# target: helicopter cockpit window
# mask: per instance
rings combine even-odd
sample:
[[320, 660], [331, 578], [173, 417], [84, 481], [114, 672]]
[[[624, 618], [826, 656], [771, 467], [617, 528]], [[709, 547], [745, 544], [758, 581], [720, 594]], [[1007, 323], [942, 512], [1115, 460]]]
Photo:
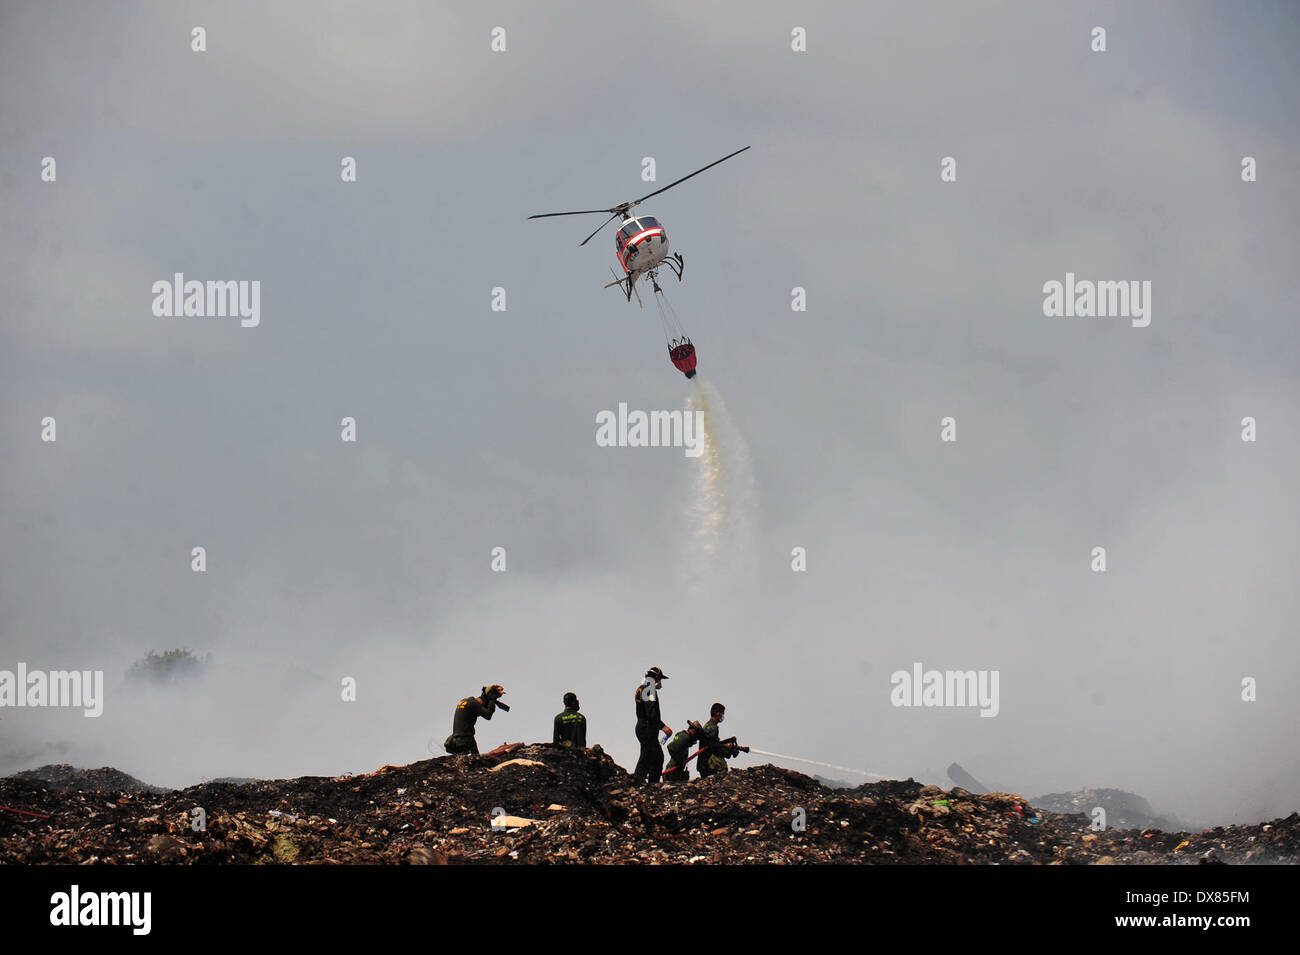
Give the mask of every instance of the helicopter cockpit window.
[[640, 217], [640, 225], [642, 230], [659, 227], [658, 221], [653, 217]]
[[626, 224], [620, 231], [624, 239], [629, 239], [637, 234], [642, 230], [635, 221], [633, 221]]

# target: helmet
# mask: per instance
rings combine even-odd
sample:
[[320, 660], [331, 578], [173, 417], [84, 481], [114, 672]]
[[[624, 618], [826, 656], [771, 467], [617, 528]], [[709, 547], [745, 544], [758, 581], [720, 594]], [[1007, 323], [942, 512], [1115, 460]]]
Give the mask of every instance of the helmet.
[[482, 695], [491, 697], [495, 699], [506, 694], [504, 687], [498, 684], [491, 684], [493, 685], [482, 687]]
[[575, 693], [571, 692], [567, 692], [563, 698], [563, 703], [565, 707], [578, 708], [579, 702]]
[[668, 678], [659, 667], [652, 667], [647, 671], [645, 675], [657, 681], [667, 680]]

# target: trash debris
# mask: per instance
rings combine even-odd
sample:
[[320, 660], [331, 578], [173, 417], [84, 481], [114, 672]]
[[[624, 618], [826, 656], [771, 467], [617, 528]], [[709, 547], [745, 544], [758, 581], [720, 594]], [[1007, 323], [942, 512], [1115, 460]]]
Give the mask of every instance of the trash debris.
[[493, 829], [515, 829], [528, 827], [536, 824], [538, 820], [523, 817], [504, 815], [497, 815], [492, 818], [491, 824]]
[[[501, 756], [443, 756], [367, 775], [205, 783], [183, 790], [157, 790], [114, 770], [30, 772], [0, 780], [0, 804], [52, 817], [47, 820], [0, 811], [0, 864], [162, 863], [169, 864], [369, 864], [563, 863], [720, 864], [865, 863], [888, 864], [1294, 864], [1300, 861], [1300, 813], [1259, 825], [1216, 828], [1199, 832], [1090, 827], [1090, 807], [1064, 815], [1015, 794], [926, 786], [912, 780], [879, 780], [845, 789], [830, 789], [797, 771], [766, 764], [668, 786], [643, 787], [601, 750], [564, 748], [547, 743], [515, 747], [508, 755], [526, 762], [492, 774]], [[190, 813], [197, 806], [206, 812], [206, 830], [193, 831]]]
[[10, 779], [31, 781], [43, 784], [47, 788], [59, 791], [84, 791], [97, 790], [106, 792], [125, 793], [143, 792], [164, 793], [166, 789], [149, 785], [127, 774], [110, 767], [89, 770], [76, 768], [68, 764], [52, 764], [14, 774]]
[[511, 766], [544, 766], [545, 764], [539, 761], [530, 759], [516, 758], [501, 763], [494, 766], [490, 767], [489, 772], [497, 772], [506, 767]]
[[435, 851], [423, 846], [414, 847], [408, 854], [404, 862], [410, 865], [448, 865], [448, 857], [446, 853]]
[[1051, 812], [1091, 814], [1095, 807], [1104, 808], [1106, 815], [1107, 828], [1136, 829], [1159, 829], [1169, 831], [1188, 828], [1185, 823], [1170, 814], [1158, 814], [1143, 797], [1126, 791], [1114, 789], [1092, 789], [1086, 788], [1075, 792], [1046, 794], [1032, 800], [1034, 806]]
[[504, 755], [518, 750], [526, 746], [521, 741], [514, 743], [504, 743], [484, 754], [486, 756], [495, 756]]

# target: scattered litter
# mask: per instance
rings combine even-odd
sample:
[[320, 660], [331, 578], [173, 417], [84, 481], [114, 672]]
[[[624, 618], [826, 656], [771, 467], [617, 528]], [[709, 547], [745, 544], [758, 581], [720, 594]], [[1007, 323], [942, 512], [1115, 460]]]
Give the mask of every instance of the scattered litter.
[[536, 760], [520, 758], [514, 758], [506, 761], [489, 768], [489, 772], [496, 772], [508, 766], [544, 766], [545, 764]]
[[[1260, 825], [1211, 828], [1200, 834], [1159, 827], [1090, 829], [1092, 801], [1076, 812], [1059, 813], [1017, 794], [926, 786], [911, 780], [881, 780], [850, 788], [827, 788], [803, 773], [767, 764], [664, 787], [641, 787], [602, 750], [536, 745], [515, 747], [510, 755], [441, 757], [366, 775], [247, 781], [212, 781], [180, 791], [155, 789], [108, 768], [86, 772], [54, 767], [0, 780], [0, 805], [23, 813], [0, 812], [0, 864], [383, 864], [427, 865], [496, 862], [702, 864], [1141, 864], [1300, 864], [1300, 813]], [[544, 765], [497, 773], [484, 772], [504, 757]], [[207, 826], [201, 833], [191, 829], [191, 810], [204, 807]], [[497, 806], [507, 813], [494, 825], [488, 822]]]
[[482, 755], [492, 757], [507, 754], [523, 748], [526, 745], [520, 741], [515, 743], [504, 743]]
[[523, 817], [504, 815], [497, 815], [492, 818], [491, 824], [493, 829], [514, 829], [527, 827], [536, 824], [538, 820]]

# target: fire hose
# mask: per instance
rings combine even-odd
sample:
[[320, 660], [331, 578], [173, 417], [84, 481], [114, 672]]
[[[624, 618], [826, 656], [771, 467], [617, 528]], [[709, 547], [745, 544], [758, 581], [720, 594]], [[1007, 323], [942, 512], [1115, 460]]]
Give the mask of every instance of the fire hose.
[[692, 753], [679, 765], [672, 765], [664, 772], [674, 772], [679, 770], [685, 772], [687, 764], [702, 752], [704, 751], [704, 746]]
[[[679, 770], [685, 771], [686, 765], [702, 752], [710, 747], [702, 746], [694, 752], [690, 754], [679, 766], [673, 765], [665, 772], [673, 772]], [[739, 751], [750, 752], [755, 751], [748, 747], [741, 747], [734, 742], [735, 737], [733, 737], [723, 743], [728, 743], [733, 746]]]
[[24, 810], [11, 808], [6, 806], [0, 806], [0, 810], [6, 811], [21, 815], [44, 819], [49, 819], [53, 817], [48, 815]]

